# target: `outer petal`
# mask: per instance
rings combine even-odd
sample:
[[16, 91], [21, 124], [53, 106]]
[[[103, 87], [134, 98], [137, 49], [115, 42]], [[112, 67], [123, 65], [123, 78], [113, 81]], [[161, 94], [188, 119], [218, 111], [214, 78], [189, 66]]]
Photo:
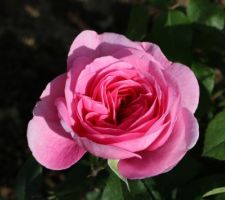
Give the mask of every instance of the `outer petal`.
[[66, 79], [66, 74], [62, 74], [49, 83], [48, 84], [42, 93], [40, 97], [41, 101], [38, 102], [35, 107], [33, 113], [36, 116], [44, 116], [49, 122], [49, 120], [54, 121], [58, 120], [58, 114], [55, 105], [55, 100], [59, 97], [63, 97], [64, 95], [64, 90]]
[[174, 79], [177, 83], [180, 91], [181, 99], [181, 103], [184, 107], [188, 109], [193, 113], [194, 113], [198, 105], [199, 99], [199, 87], [198, 82], [193, 72], [187, 67], [183, 65], [178, 63], [175, 63], [166, 69], [166, 73]]
[[72, 64], [75, 59], [81, 56], [86, 56], [91, 58], [94, 59], [98, 57], [106, 56], [111, 55], [122, 48], [130, 47], [142, 50], [141, 46], [122, 35], [114, 33], [107, 33], [99, 34], [99, 35], [95, 32], [93, 31], [88, 30], [81, 32], [75, 39], [72, 44], [69, 51], [67, 64], [69, 69], [70, 69]]
[[148, 53], [154, 57], [156, 61], [157, 60], [160, 63], [163, 68], [166, 68], [171, 65], [171, 63], [165, 56], [162, 52], [158, 45], [148, 42], [144, 42], [140, 43], [143, 49]]
[[72, 109], [74, 105], [73, 104], [74, 97], [75, 87], [77, 83], [78, 78], [81, 72], [85, 67], [85, 66], [91, 62], [91, 59], [87, 57], [79, 57], [72, 63], [72, 67], [71, 68], [67, 73], [67, 78], [65, 86], [65, 97], [69, 114], [72, 115]]
[[133, 157], [139, 158], [140, 160], [141, 156], [140, 155], [132, 152], [125, 149], [108, 144], [107, 145], [96, 143], [92, 141], [87, 138], [77, 136], [74, 132], [74, 138], [76, 139], [80, 146], [83, 146], [89, 152], [98, 157], [104, 158], [107, 159], [123, 159]]
[[50, 122], [46, 122], [44, 118], [35, 116], [29, 123], [28, 128], [27, 134], [28, 140], [28, 145], [37, 161], [44, 166], [50, 169], [59, 170], [68, 168], [75, 163], [84, 155], [85, 151], [77, 145], [75, 141], [66, 136], [70, 135], [64, 131], [59, 122], [58, 123]]
[[196, 143], [199, 137], [199, 126], [197, 120], [194, 116], [189, 110], [185, 109], [183, 109], [183, 118], [185, 122], [185, 126], [186, 132], [187, 130], [189, 134], [186, 134], [186, 140], [188, 145], [187, 148], [189, 149], [193, 148], [193, 147]]
[[47, 97], [53, 100], [57, 97], [63, 96], [64, 94], [64, 90], [66, 78], [66, 74], [61, 74], [49, 83], [48, 83], [46, 87], [42, 93], [40, 97], [42, 99]]
[[164, 66], [154, 58], [151, 54], [147, 54], [147, 53], [136, 49], [130, 48], [124, 48], [120, 50], [113, 54], [114, 57], [127, 62], [131, 64], [136, 68], [142, 71], [150, 72], [151, 74], [151, 68], [153, 67], [158, 69], [159, 70], [164, 69]]
[[81, 57], [88, 57], [92, 58], [92, 59], [96, 57], [95, 53], [96, 54], [95, 50], [100, 43], [98, 35], [95, 31], [88, 31], [88, 30], [80, 33], [74, 40], [71, 46], [68, 54], [67, 67], [69, 70], [72, 66], [72, 64], [76, 58]]
[[37, 104], [34, 110], [34, 115], [33, 119], [29, 123], [27, 133], [28, 140], [28, 144], [32, 152], [34, 157], [43, 165], [48, 168], [57, 170], [64, 169], [69, 167], [76, 162], [82, 157], [85, 152], [82, 148], [79, 147], [69, 134], [65, 132], [60, 123], [60, 121], [55, 103], [57, 98], [64, 96], [64, 90], [66, 78], [66, 74], [64, 74], [59, 76], [47, 85], [41, 96], [41, 101], [37, 103]]
[[183, 157], [193, 144], [194, 143], [192, 138], [197, 138], [199, 133], [198, 132], [198, 128], [197, 121], [193, 119], [194, 117], [190, 112], [184, 109], [178, 116], [178, 120], [175, 125], [173, 132], [170, 137], [164, 145], [160, 148], [153, 151], [143, 151], [139, 154], [142, 156], [142, 159], [132, 158], [128, 159], [120, 160], [118, 165], [120, 173], [125, 177], [132, 179], [137, 179], [149, 177], [164, 173], [168, 171], [174, 167]]

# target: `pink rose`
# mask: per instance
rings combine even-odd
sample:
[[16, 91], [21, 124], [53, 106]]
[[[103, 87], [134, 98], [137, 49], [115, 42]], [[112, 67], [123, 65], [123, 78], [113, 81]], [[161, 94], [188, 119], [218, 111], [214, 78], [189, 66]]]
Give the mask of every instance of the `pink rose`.
[[132, 179], [137, 179], [154, 176], [171, 170], [196, 143], [199, 133], [198, 123], [193, 114], [197, 107], [199, 99], [199, 87], [196, 78], [191, 70], [182, 64], [169, 62], [158, 46], [152, 43], [131, 41], [122, 35], [111, 33], [104, 33], [99, 35], [93, 31], [84, 31], [75, 38], [68, 55], [67, 72], [57, 77], [47, 85], [34, 109], [34, 115], [28, 126], [28, 143], [34, 157], [45, 167], [56, 170], [68, 168], [75, 163], [87, 152], [102, 158], [119, 160], [118, 165], [119, 172], [122, 176]]

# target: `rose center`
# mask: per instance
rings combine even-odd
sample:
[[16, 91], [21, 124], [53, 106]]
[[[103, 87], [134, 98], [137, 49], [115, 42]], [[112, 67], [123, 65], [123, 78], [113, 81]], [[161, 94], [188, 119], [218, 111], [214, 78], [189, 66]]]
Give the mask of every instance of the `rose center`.
[[132, 102], [133, 102], [134, 98], [132, 95], [128, 95], [124, 97], [123, 97], [120, 102], [120, 104], [116, 112], [116, 123], [119, 124], [121, 123], [123, 119], [127, 117], [129, 115], [129, 111], [131, 111], [130, 107]]

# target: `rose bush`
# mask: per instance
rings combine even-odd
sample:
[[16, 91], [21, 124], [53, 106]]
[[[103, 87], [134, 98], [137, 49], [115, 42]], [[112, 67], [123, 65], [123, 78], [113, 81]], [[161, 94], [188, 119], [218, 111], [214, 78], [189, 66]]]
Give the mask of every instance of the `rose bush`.
[[67, 72], [57, 77], [47, 85], [33, 111], [33, 117], [28, 126], [28, 143], [33, 155], [41, 164], [50, 169], [58, 170], [67, 168], [75, 163], [87, 152], [102, 158], [119, 160], [118, 165], [119, 173], [125, 177], [132, 179], [154, 176], [168, 171], [174, 167], [195, 144], [199, 136], [198, 124], [193, 114], [197, 107], [199, 99], [199, 88], [198, 83], [192, 71], [182, 64], [170, 62], [163, 54], [158, 46], [152, 43], [131, 41], [124, 36], [113, 33], [104, 33], [99, 35], [93, 31], [83, 31], [76, 38], [72, 44], [69, 53], [67, 63]]

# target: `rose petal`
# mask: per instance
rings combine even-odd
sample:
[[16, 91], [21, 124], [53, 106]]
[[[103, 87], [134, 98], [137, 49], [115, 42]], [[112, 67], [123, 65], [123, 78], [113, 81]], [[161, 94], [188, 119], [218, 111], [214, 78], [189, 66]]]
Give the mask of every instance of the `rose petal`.
[[100, 115], [108, 115], [109, 113], [108, 109], [100, 102], [95, 101], [90, 98], [91, 97], [85, 96], [81, 96], [82, 103], [83, 105], [83, 110], [84, 108], [86, 112], [87, 110], [87, 114], [89, 112], [93, 112], [91, 111], [98, 113]]
[[128, 159], [120, 160], [118, 166], [120, 173], [125, 177], [132, 179], [139, 179], [158, 175], [159, 174], [164, 173], [168, 171], [174, 167], [183, 157], [188, 150], [193, 144], [197, 140], [192, 138], [197, 138], [198, 134], [198, 128], [197, 130], [196, 120], [193, 120], [193, 115], [189, 114], [183, 109], [179, 115], [172, 134], [165, 144], [160, 148], [153, 151], [143, 151], [139, 153], [143, 159], [132, 158]]
[[[96, 87], [94, 86], [92, 81], [96, 78], [97, 73], [100, 73], [103, 69], [108, 67], [115, 63], [119, 62], [120, 61], [110, 56], [106, 56], [108, 57], [98, 58], [93, 61], [93, 62], [86, 66], [84, 70], [80, 73], [77, 83], [75, 87], [75, 92], [80, 94], [84, 94], [87, 92], [88, 94], [87, 87], [89, 90], [93, 90], [88, 88], [92, 87]], [[68, 82], [73, 80], [74, 77], [72, 75], [70, 79], [68, 79]], [[91, 87], [88, 87], [89, 86]]]
[[[156, 129], [164, 124], [169, 121], [170, 123], [170, 125], [166, 131], [162, 132], [156, 140], [149, 146], [148, 150], [151, 151], [155, 150], [164, 145], [170, 136], [171, 134], [177, 119], [177, 115], [179, 111], [180, 105], [179, 107], [180, 102], [180, 98], [178, 96], [177, 98], [169, 99], [170, 102], [168, 103], [169, 105], [169, 110], [164, 113], [160, 119], [156, 122], [155, 123], [152, 128], [153, 130]], [[164, 116], [164, 121], [163, 119]]]
[[184, 108], [183, 111], [183, 118], [185, 122], [185, 128], [187, 133], [188, 131], [188, 134], [186, 134], [186, 139], [188, 146], [187, 145], [188, 149], [194, 148], [193, 147], [196, 143], [199, 137], [199, 126], [197, 120], [194, 116], [189, 110]]
[[69, 134], [64, 131], [59, 122], [58, 123], [50, 122], [47, 123], [43, 117], [38, 117], [34, 116], [32, 120], [29, 122], [28, 126], [27, 135], [29, 148], [31, 149], [33, 155], [39, 163], [47, 168], [55, 170], [59, 170], [68, 168], [75, 163], [84, 155], [85, 151], [77, 145], [75, 141], [68, 137]]
[[94, 31], [91, 31], [87, 30], [82, 32], [76, 37], [71, 46], [68, 54], [67, 67], [69, 69], [72, 67], [72, 63], [79, 57], [85, 56], [90, 58], [93, 59], [96, 57], [96, 52], [94, 51], [100, 43], [98, 34]]
[[198, 82], [193, 72], [187, 67], [183, 65], [178, 63], [175, 63], [166, 69], [166, 73], [168, 73], [170, 77], [176, 81], [179, 88], [180, 93], [181, 97], [181, 104], [188, 109], [193, 113], [194, 113], [198, 105], [199, 99], [199, 87]]
[[162, 52], [158, 45], [148, 42], [144, 42], [140, 43], [140, 44], [145, 51], [154, 57], [154, 59], [158, 61], [161, 64], [162, 68], [166, 68], [171, 65], [171, 63], [165, 56]]
[[170, 127], [169, 124], [169, 122], [168, 122], [164, 124], [156, 130], [152, 131], [151, 129], [144, 134], [144, 135], [134, 139], [129, 139], [128, 137], [128, 140], [122, 142], [114, 143], [113, 145], [127, 150], [129, 151], [136, 152], [141, 151], [145, 149], [154, 142], [154, 141], [163, 131], [167, 131], [168, 127]]
[[[148, 73], [153, 76], [160, 81], [165, 81], [163, 80], [163, 76], [161, 70], [162, 69], [164, 69], [161, 65], [153, 56], [149, 54], [149, 55], [142, 51], [136, 49], [128, 48], [124, 48], [114, 53], [113, 56], [114, 57], [122, 61], [128, 62], [129, 63], [133, 66], [139, 70], [143, 72], [144, 71]], [[154, 76], [158, 76], [156, 77]]]
[[40, 97], [40, 99], [47, 98], [47, 97], [53, 99], [53, 102], [56, 97], [64, 96], [64, 90], [66, 78], [66, 74], [65, 73], [58, 76], [50, 82], [48, 83], [46, 87], [42, 93]]
[[81, 146], [89, 152], [98, 157], [104, 158], [107, 159], [121, 159], [133, 157], [141, 158], [138, 154], [128, 151], [122, 148], [117, 147], [112, 145], [106, 144], [108, 145], [96, 143], [92, 141], [87, 138], [78, 136], [76, 133], [72, 133], [74, 138], [78, 143]]
[[85, 66], [91, 62], [89, 57], [80, 57], [73, 61], [71, 69], [67, 72], [67, 78], [64, 90], [65, 90], [65, 95], [68, 111], [68, 112], [72, 117], [72, 111], [74, 106], [73, 104], [75, 88], [77, 83], [77, 80], [81, 72], [85, 67]]
[[55, 104], [57, 108], [59, 118], [63, 121], [60, 122], [64, 121], [62, 122], [65, 123], [66, 126], [70, 127], [74, 125], [74, 119], [69, 116], [68, 110], [66, 104], [65, 99], [64, 97], [60, 97], [56, 99]]
[[49, 83], [48, 84], [42, 93], [40, 98], [41, 100], [36, 105], [34, 109], [33, 114], [37, 116], [46, 116], [44, 117], [48, 120], [54, 121], [58, 119], [58, 114], [56, 110], [55, 103], [56, 98], [64, 96], [64, 90], [66, 78], [66, 74], [63, 74], [57, 77]]
[[94, 59], [99, 57], [111, 55], [122, 48], [129, 47], [138, 49], [142, 50], [142, 47], [124, 36], [119, 34], [113, 33], [107, 33], [99, 34], [99, 35], [95, 32], [93, 31], [88, 30], [81, 32], [75, 39], [72, 44], [68, 55], [68, 59], [67, 64], [69, 70], [71, 67], [72, 62], [77, 58], [81, 56], [86, 56], [91, 58]]
[[[85, 152], [82, 148], [79, 147], [69, 134], [65, 132], [61, 125], [56, 105], [55, 104], [56, 99], [61, 99], [64, 95], [64, 90], [66, 78], [66, 74], [64, 74], [59, 76], [49, 83], [46, 88], [43, 92], [41, 96], [41, 101], [38, 102], [34, 110], [34, 115], [33, 119], [29, 123], [27, 133], [28, 140], [28, 144], [32, 152], [34, 157], [43, 165], [48, 168], [57, 170], [62, 169], [68, 168], [76, 162], [82, 157]], [[62, 111], [61, 114], [65, 114]]]

